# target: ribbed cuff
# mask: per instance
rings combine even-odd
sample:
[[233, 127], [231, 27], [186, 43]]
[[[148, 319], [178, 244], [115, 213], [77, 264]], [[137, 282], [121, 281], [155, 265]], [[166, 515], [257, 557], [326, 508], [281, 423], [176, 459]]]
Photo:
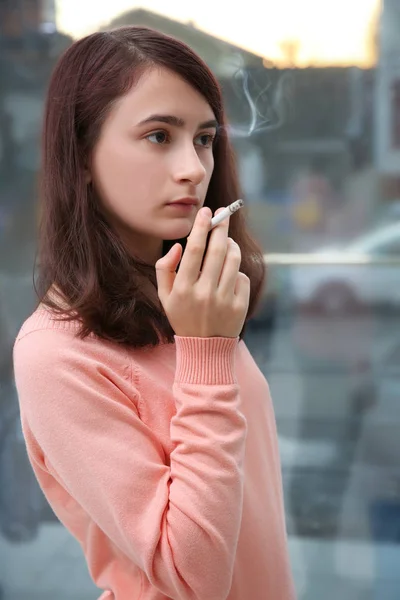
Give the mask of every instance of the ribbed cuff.
[[239, 338], [212, 337], [208, 338], [174, 336], [176, 348], [176, 365], [175, 382], [212, 385], [220, 385], [237, 383], [235, 372], [235, 354]]

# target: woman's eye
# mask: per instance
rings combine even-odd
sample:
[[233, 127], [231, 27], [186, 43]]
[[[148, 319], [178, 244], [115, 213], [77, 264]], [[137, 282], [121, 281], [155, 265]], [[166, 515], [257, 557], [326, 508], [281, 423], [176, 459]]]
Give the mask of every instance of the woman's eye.
[[[164, 145], [171, 142], [171, 140], [169, 135], [166, 131], [160, 130], [146, 136], [146, 137], [151, 143], [159, 145]], [[212, 146], [215, 136], [209, 133], [205, 133], [198, 135], [195, 139], [195, 144], [204, 148], [208, 148]]]
[[202, 147], [207, 148], [211, 147], [213, 143], [215, 136], [211, 134], [207, 133], [203, 134], [200, 134], [196, 139], [196, 143]]
[[164, 144], [168, 142], [169, 140], [168, 134], [164, 131], [159, 131], [155, 132], [145, 137], [152, 143], [157, 144]]

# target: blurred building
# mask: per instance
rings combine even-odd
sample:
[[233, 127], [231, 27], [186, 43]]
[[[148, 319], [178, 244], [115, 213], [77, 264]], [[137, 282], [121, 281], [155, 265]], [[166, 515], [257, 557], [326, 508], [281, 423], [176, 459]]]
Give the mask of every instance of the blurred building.
[[[31, 261], [31, 249], [34, 243], [34, 233], [36, 225], [37, 176], [40, 156], [39, 147], [40, 131], [45, 93], [50, 74], [60, 54], [72, 42], [71, 38], [57, 31], [55, 16], [55, 0], [0, 0], [0, 264], [0, 268], [17, 269], [17, 262]], [[7, 254], [1, 250], [5, 246], [12, 249], [13, 260], [10, 261]]]
[[0, 35], [9, 41], [14, 40], [21, 40], [28, 36], [42, 31], [53, 32], [56, 28], [55, 13], [55, 0], [0, 0]]
[[396, 187], [398, 196], [400, 192], [400, 182], [395, 183], [400, 177], [400, 39], [399, 35], [400, 23], [400, 3], [396, 0], [385, 0], [382, 9], [379, 32], [379, 56], [377, 74], [375, 113], [375, 129], [376, 133], [375, 156], [377, 167], [381, 175], [386, 176], [386, 188]]
[[145, 9], [136, 9], [125, 12], [107, 24], [106, 29], [132, 24], [150, 27], [177, 38], [186, 43], [198, 53], [218, 77], [231, 77], [242, 68], [262, 67], [263, 58], [232, 44], [217, 38], [197, 28], [194, 22], [183, 23]]
[[56, 38], [55, 7], [55, 0], [0, 0], [0, 170], [3, 174], [3, 180], [13, 177], [19, 168], [33, 170], [37, 167], [35, 159], [38, 127], [40, 122], [43, 88], [48, 77], [54, 43]]

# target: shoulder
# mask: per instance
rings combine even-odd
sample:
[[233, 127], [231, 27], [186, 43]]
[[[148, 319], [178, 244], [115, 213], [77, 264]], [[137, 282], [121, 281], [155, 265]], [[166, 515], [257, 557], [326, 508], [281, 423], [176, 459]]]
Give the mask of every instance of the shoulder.
[[[73, 335], [77, 333], [79, 329], [79, 325], [78, 321], [68, 321], [62, 320], [49, 309], [45, 307], [40, 306], [24, 321], [16, 337], [15, 344], [16, 346], [23, 339], [35, 333], [36, 340], [38, 337], [37, 333], [48, 331], [57, 331], [69, 333], [69, 335]], [[61, 333], [61, 336], [53, 336], [54, 338], [63, 337]]]
[[90, 335], [83, 339], [79, 335], [80, 325], [78, 320], [67, 321], [63, 320], [46, 308], [38, 308], [23, 324], [15, 340], [13, 352], [14, 367], [16, 378], [20, 377], [24, 373], [51, 373], [55, 376], [64, 370], [77, 372], [96, 371], [104, 374], [113, 372], [131, 380], [131, 363], [126, 350], [123, 346], [101, 339], [94, 335]]

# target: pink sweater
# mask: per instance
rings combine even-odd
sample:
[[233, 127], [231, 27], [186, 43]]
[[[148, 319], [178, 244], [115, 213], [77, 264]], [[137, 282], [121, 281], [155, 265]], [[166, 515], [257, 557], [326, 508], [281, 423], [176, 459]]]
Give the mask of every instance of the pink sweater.
[[295, 597], [288, 556], [276, 428], [268, 386], [243, 341], [227, 338], [175, 338], [175, 344], [163, 344], [154, 349], [127, 349], [91, 335], [83, 341], [76, 336], [77, 324], [55, 321], [46, 309], [39, 309], [24, 323], [14, 347], [14, 363], [23, 429], [29, 457], [39, 483], [57, 516], [82, 546], [92, 578], [103, 591], [102, 600], [291, 600]]

